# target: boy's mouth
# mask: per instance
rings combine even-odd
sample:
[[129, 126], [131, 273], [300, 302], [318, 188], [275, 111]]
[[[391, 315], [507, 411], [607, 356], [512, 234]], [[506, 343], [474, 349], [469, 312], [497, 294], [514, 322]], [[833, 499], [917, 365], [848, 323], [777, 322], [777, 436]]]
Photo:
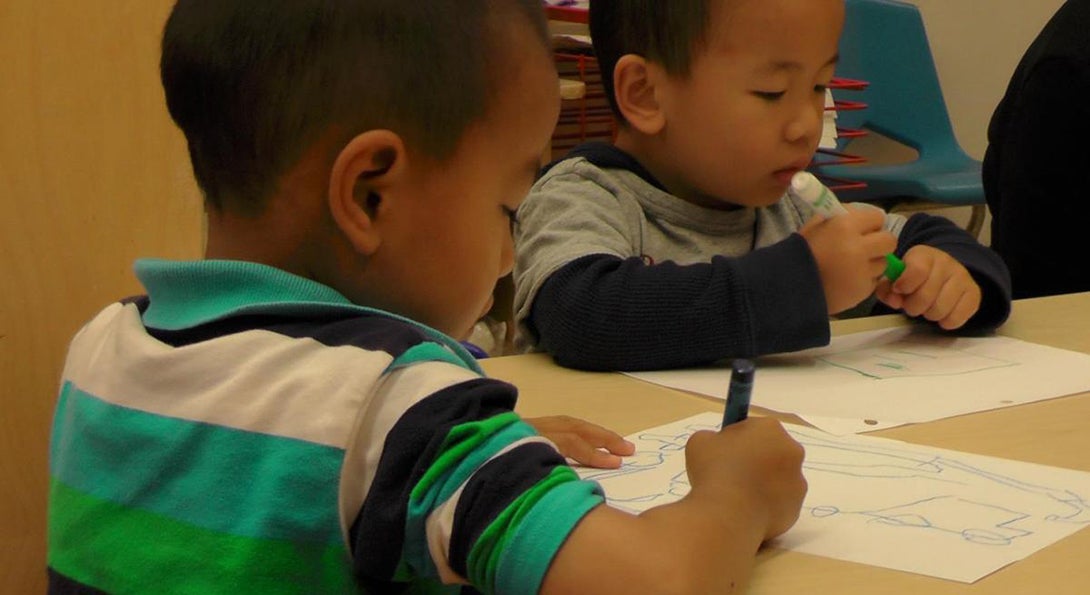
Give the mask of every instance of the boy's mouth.
[[786, 167], [773, 172], [773, 176], [777, 181], [781, 185], [785, 188], [789, 187], [793, 176], [800, 171], [804, 170], [809, 166], [810, 162], [809, 158], [805, 159], [800, 159]]
[[793, 167], [776, 170], [773, 175], [777, 182], [785, 188], [789, 187], [792, 179], [795, 174], [799, 172], [803, 168]]

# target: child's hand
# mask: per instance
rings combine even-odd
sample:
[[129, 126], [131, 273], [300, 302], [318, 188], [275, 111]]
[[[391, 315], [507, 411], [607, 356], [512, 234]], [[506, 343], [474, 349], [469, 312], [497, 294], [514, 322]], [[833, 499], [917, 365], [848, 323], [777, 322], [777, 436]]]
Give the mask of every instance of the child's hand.
[[704, 493], [720, 500], [719, 506], [729, 506], [737, 501], [723, 494], [742, 496], [740, 505], [750, 509], [735, 511], [739, 515], [753, 514], [765, 517], [765, 540], [786, 532], [797, 520], [807, 489], [807, 484], [801, 469], [804, 453], [804, 448], [789, 435], [778, 421], [764, 417], [753, 417], [731, 425], [718, 432], [705, 431], [694, 433], [686, 447], [686, 464], [693, 495]]
[[532, 426], [538, 433], [554, 442], [562, 455], [586, 466], [601, 468], [618, 468], [621, 464], [621, 456], [633, 455], [636, 447], [618, 434], [605, 428], [580, 419], [564, 416], [551, 416], [535, 418], [524, 418], [525, 422]]
[[847, 213], [830, 219], [816, 216], [806, 223], [799, 232], [807, 241], [817, 263], [822, 282], [829, 314], [836, 314], [858, 304], [873, 293], [886, 266], [885, 255], [896, 249], [896, 238], [883, 229], [885, 218], [881, 210], [865, 208], [849, 208]]
[[876, 291], [878, 299], [892, 308], [902, 310], [910, 316], [922, 316], [937, 323], [942, 329], [953, 330], [964, 325], [978, 310], [982, 299], [981, 290], [965, 267], [948, 254], [932, 246], [918, 245], [910, 249], [903, 258], [906, 268], [895, 283], [882, 282]]

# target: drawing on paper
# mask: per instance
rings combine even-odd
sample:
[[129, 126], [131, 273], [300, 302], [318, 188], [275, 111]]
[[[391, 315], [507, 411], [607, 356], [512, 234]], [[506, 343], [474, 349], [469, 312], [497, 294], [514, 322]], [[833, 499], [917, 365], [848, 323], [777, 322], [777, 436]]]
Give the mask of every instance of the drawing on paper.
[[[1090, 354], [1067, 351], [1004, 337], [962, 337], [940, 334], [915, 326], [836, 336], [827, 347], [760, 357], [752, 404], [763, 409], [799, 415], [810, 423], [836, 434], [861, 433], [908, 423], [918, 423], [971, 413], [1029, 403], [1090, 390]], [[731, 371], [726, 366], [719, 365], [710, 367], [628, 373], [632, 378], [723, 400]], [[863, 420], [879, 420], [879, 426], [866, 425]]]
[[[713, 429], [708, 426], [693, 425], [685, 428], [683, 432], [671, 435], [650, 433], [639, 434], [634, 441], [637, 445], [637, 451], [631, 456], [625, 457], [622, 466], [617, 469], [580, 469], [581, 478], [601, 482], [606, 489], [608, 501], [611, 506], [634, 514], [652, 507], [676, 501], [689, 492], [690, 486], [684, 467], [684, 447], [690, 435], [702, 429]], [[615, 478], [635, 477], [635, 481], [611, 481]], [[680, 459], [680, 466], [674, 464]]]
[[880, 379], [912, 377], [961, 375], [993, 369], [1020, 365], [1016, 362], [972, 354], [952, 347], [930, 345], [922, 344], [868, 348], [823, 355], [815, 359], [836, 367], [856, 372], [866, 377]]
[[[907, 446], [895, 448], [832, 436], [792, 425], [789, 433], [807, 449], [803, 468], [811, 487], [803, 513], [819, 521], [835, 520], [839, 523], [871, 525], [914, 532], [925, 531], [966, 543], [988, 546], [1011, 545], [1014, 541], [1034, 534], [1044, 524], [1064, 523], [1078, 526], [1090, 524], [1090, 501], [1073, 490], [1036, 484], [993, 472], [946, 456], [939, 456]], [[714, 423], [689, 423], [672, 433], [649, 431], [631, 437], [638, 451], [617, 470], [580, 470], [581, 477], [601, 482], [611, 505], [633, 513], [681, 499], [690, 489], [684, 466], [684, 445], [694, 431], [719, 429]]]
[[[854, 515], [864, 522], [879, 523], [887, 527], [934, 531], [973, 543], [990, 546], [1011, 544], [1013, 540], [1032, 535], [1034, 524], [1043, 523], [1090, 524], [1090, 502], [1074, 491], [1022, 481], [947, 457], [875, 445], [850, 445], [808, 430], [792, 430], [792, 434], [807, 449], [805, 468], [808, 478], [817, 478], [816, 473], [831, 474], [845, 490], [835, 497], [815, 493], [804, 508], [813, 517], [823, 519], [838, 515]], [[863, 497], [852, 498], [851, 493], [875, 482], [892, 482], [897, 483], [881, 497], [872, 490]]]
[[898, 527], [933, 530], [957, 536], [967, 541], [984, 545], [1010, 545], [1013, 539], [1033, 535], [1032, 531], [1016, 527], [1017, 522], [1026, 519], [1029, 515], [995, 506], [951, 497], [935, 497], [888, 509], [872, 511], [844, 512], [833, 506], [804, 507], [804, 511], [817, 518], [826, 518], [834, 515], [853, 514], [863, 516], [865, 521]]

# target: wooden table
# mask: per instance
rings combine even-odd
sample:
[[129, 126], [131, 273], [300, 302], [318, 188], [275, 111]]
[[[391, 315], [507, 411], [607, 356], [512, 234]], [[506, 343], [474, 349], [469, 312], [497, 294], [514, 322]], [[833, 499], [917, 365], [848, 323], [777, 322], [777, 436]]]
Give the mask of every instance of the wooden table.
[[[811, 593], [816, 594], [1013, 594], [1017, 593], [1090, 594], [1090, 530], [1083, 530], [971, 585], [794, 552], [766, 548], [759, 555], [749, 594]], [[568, 414], [584, 418], [626, 434], [702, 412], [722, 410], [723, 402], [648, 384], [618, 374], [578, 372], [557, 367], [548, 356], [537, 354], [484, 360], [483, 365], [489, 375], [512, 382], [520, 388], [519, 412], [527, 416]], [[926, 445], [1067, 468], [1090, 471], [1090, 392], [1063, 398], [881, 431], [875, 435]], [[1090, 293], [1016, 301], [1013, 315], [999, 334], [1090, 354]], [[833, 322], [833, 334], [844, 334], [906, 324], [900, 315]], [[777, 416], [795, 422], [792, 416]]]

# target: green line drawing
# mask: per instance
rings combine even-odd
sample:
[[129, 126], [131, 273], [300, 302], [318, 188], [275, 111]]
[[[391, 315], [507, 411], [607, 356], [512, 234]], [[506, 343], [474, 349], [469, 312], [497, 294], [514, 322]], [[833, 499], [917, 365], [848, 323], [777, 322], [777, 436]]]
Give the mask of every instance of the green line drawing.
[[865, 377], [880, 380], [899, 378], [967, 375], [982, 371], [1020, 365], [1018, 362], [978, 355], [947, 346], [942, 347], [922, 345], [906, 347], [875, 347], [818, 356], [818, 360], [835, 367], [855, 372]]

